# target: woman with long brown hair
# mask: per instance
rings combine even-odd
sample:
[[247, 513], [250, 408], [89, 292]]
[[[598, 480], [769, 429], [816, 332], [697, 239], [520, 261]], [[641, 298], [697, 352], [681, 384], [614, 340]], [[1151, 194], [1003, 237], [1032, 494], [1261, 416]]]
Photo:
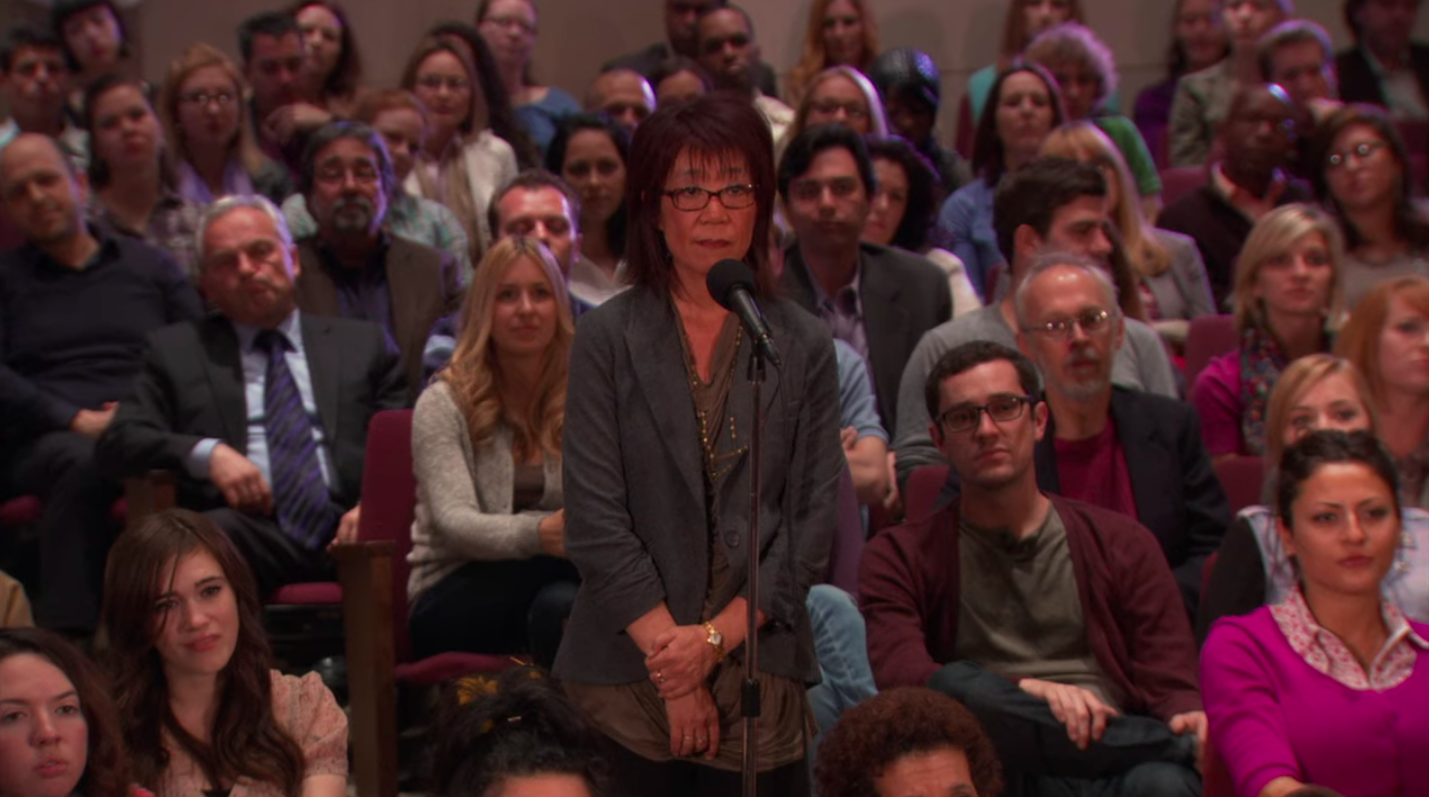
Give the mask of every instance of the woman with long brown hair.
[[198, 513], [169, 509], [118, 537], [106, 565], [102, 626], [109, 642], [106, 658], [136, 780], [155, 789], [157, 797], [185, 797], [216, 793], [264, 797], [344, 797], [347, 783], [347, 719], [316, 673], [299, 678], [274, 671], [271, 651], [263, 630], [258, 589], [246, 562], [217, 525]]
[[1012, 0], [1005, 16], [1001, 47], [997, 61], [976, 71], [969, 77], [967, 95], [972, 116], [970, 127], [976, 131], [999, 75], [1019, 62], [1023, 51], [1036, 35], [1058, 24], [1069, 21], [1085, 23], [1082, 0]]
[[801, 103], [815, 75], [833, 66], [848, 66], [865, 73], [879, 53], [877, 25], [868, 0], [814, 0], [808, 16], [800, 60], [792, 69], [785, 85], [784, 96], [789, 105], [796, 107]]
[[289, 8], [302, 33], [305, 43], [306, 60], [303, 78], [307, 96], [310, 102], [337, 118], [350, 118], [358, 102], [363, 74], [362, 60], [345, 9], [331, 0], [300, 0]]
[[567, 374], [574, 324], [563, 276], [549, 251], [535, 239], [508, 236], [495, 244], [477, 269], [463, 309], [461, 330], [452, 359], [418, 399], [413, 419], [413, 454], [418, 493], [409, 585], [411, 641], [416, 655], [423, 657], [453, 650], [484, 653], [533, 652], [544, 667], [552, 663], [579, 576], [565, 556], [561, 442], [565, 413]]

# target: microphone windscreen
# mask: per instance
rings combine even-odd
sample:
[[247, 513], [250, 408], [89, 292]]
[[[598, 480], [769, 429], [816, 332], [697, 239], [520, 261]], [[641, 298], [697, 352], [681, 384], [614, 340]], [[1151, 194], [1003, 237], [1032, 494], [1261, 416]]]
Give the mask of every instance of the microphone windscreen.
[[752, 270], [740, 261], [732, 259], [724, 259], [715, 264], [707, 274], [707, 288], [712, 297], [723, 307], [730, 309], [731, 290], [741, 286], [752, 294], [756, 292], [756, 284]]

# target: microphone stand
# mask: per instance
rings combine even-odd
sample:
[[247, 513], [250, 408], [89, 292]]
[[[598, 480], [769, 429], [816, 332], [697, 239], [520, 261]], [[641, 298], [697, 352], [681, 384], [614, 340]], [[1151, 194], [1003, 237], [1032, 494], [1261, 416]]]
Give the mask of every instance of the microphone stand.
[[752, 386], [753, 418], [749, 449], [750, 463], [750, 515], [747, 539], [748, 568], [747, 613], [747, 633], [745, 645], [744, 679], [741, 691], [742, 716], [744, 724], [743, 747], [743, 797], [755, 797], [757, 792], [757, 720], [761, 713], [761, 695], [758, 679], [758, 634], [760, 542], [759, 529], [762, 431], [764, 423], [761, 390], [765, 377], [765, 357], [760, 345], [751, 338], [751, 356], [747, 377]]

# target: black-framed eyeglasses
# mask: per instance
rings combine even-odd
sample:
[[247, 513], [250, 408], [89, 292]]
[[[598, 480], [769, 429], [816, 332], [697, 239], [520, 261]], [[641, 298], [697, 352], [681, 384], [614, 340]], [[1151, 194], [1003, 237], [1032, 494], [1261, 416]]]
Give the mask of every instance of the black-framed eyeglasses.
[[1079, 327], [1087, 335], [1097, 334], [1108, 328], [1108, 323], [1112, 316], [1109, 311], [1102, 309], [1088, 309], [1070, 318], [1052, 320], [1043, 324], [1023, 327], [1021, 332], [1041, 334], [1053, 339], [1061, 340], [1069, 338], [1073, 333], [1073, 327]]
[[751, 184], [732, 184], [716, 191], [697, 186], [689, 186], [663, 191], [664, 195], [669, 197], [677, 210], [693, 212], [705, 209], [712, 198], [718, 196], [723, 207], [730, 210], [746, 208], [754, 204], [756, 197], [755, 186]]
[[1326, 158], [1327, 167], [1334, 169], [1340, 168], [1348, 164], [1351, 156], [1362, 162], [1370, 158], [1382, 149], [1387, 146], [1386, 142], [1380, 141], [1373, 142], [1361, 142], [1348, 150], [1332, 153]]
[[1016, 420], [1023, 414], [1024, 407], [1034, 405], [1037, 401], [1036, 397], [1029, 395], [999, 395], [983, 405], [961, 405], [950, 408], [939, 415], [938, 421], [947, 433], [960, 433], [974, 429], [979, 425], [982, 413], [986, 412], [994, 422], [1001, 423]]

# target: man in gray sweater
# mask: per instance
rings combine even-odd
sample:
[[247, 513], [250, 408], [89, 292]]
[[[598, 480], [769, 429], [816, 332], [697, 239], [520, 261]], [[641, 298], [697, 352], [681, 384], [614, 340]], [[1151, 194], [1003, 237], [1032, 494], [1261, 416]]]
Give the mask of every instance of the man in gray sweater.
[[[1050, 252], [1072, 252], [1105, 264], [1113, 249], [1107, 234], [1106, 181], [1098, 167], [1058, 158], [1046, 158], [1034, 162], [1006, 178], [997, 190], [994, 209], [994, 225], [1000, 250], [1009, 254], [1013, 287], [1001, 301], [939, 325], [924, 335], [908, 360], [899, 387], [895, 445], [897, 476], [901, 486], [917, 467], [947, 463], [930, 436], [931, 421], [923, 398], [923, 387], [931, 367], [948, 350], [975, 339], [995, 342], [1016, 349], [1016, 323], [1013, 301], [1016, 286], [1036, 256]], [[1114, 384], [1177, 398], [1178, 393], [1170, 361], [1155, 331], [1141, 321], [1126, 320], [1126, 342], [1117, 353], [1112, 374]]]

